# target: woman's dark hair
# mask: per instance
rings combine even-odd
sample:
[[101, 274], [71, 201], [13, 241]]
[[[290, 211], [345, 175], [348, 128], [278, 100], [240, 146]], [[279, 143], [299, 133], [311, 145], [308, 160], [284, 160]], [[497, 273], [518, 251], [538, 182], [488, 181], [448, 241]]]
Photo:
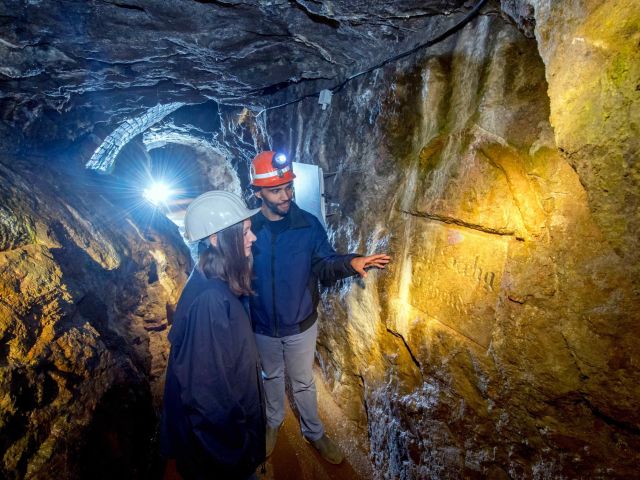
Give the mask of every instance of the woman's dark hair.
[[251, 287], [252, 267], [252, 258], [245, 255], [243, 229], [243, 221], [217, 232], [217, 246], [210, 245], [208, 239], [202, 240], [209, 246], [201, 252], [199, 256], [198, 266], [207, 278], [219, 278], [227, 282], [231, 291], [237, 295], [250, 295], [254, 293]]

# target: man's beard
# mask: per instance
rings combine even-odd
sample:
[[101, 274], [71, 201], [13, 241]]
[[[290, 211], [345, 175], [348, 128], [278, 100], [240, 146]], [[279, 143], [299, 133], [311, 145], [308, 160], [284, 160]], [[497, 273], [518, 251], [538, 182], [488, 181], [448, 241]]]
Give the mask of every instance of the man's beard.
[[263, 198], [263, 201], [266, 206], [273, 214], [278, 215], [283, 217], [287, 216], [290, 210], [291, 210], [290, 205], [291, 207], [291, 201], [287, 202], [288, 207], [285, 211], [280, 209], [279, 205], [268, 201]]

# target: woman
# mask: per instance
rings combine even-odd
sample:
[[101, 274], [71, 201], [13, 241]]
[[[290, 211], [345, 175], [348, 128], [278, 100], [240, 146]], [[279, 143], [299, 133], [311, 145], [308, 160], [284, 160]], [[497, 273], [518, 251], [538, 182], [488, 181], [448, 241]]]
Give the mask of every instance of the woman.
[[178, 303], [169, 337], [171, 348], [167, 370], [161, 431], [161, 452], [185, 479], [243, 479], [254, 478], [256, 467], [264, 461], [265, 439], [264, 405], [259, 360], [249, 318], [242, 299], [251, 293], [251, 246], [255, 239], [249, 218], [259, 210], [248, 210], [240, 198], [228, 192], [210, 191], [196, 198], [188, 207], [185, 218], [186, 238], [192, 242], [199, 241], [199, 259], [185, 286]]

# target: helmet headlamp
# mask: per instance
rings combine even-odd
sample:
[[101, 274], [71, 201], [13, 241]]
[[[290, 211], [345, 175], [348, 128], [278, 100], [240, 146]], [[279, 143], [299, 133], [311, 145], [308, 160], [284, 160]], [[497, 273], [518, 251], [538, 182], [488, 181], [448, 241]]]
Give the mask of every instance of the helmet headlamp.
[[289, 161], [287, 157], [284, 153], [280, 152], [276, 152], [273, 156], [272, 161], [273, 168], [280, 169], [284, 167], [289, 164]]

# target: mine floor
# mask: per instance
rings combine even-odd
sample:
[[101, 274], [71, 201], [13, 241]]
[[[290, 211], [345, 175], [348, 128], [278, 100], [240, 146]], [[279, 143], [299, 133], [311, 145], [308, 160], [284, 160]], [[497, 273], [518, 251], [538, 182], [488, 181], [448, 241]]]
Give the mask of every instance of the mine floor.
[[286, 416], [274, 452], [265, 465], [266, 469], [265, 473], [258, 471], [259, 480], [368, 480], [373, 478], [373, 473], [367, 455], [358, 444], [366, 441], [363, 432], [357, 432], [347, 419], [324, 385], [318, 371], [316, 377], [320, 415], [328, 435], [338, 443], [345, 455], [345, 460], [339, 465], [333, 465], [327, 462], [316, 452], [314, 448], [303, 440], [296, 415], [290, 406], [291, 400], [287, 404]]

